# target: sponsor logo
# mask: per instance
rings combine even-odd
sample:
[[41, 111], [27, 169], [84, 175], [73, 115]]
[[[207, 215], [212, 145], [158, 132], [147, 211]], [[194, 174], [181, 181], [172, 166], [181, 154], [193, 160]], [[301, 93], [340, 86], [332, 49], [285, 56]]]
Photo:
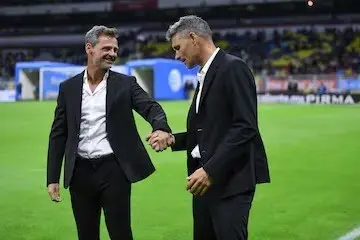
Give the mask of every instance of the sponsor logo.
[[359, 102], [355, 95], [330, 94], [318, 95], [311, 94], [305, 95], [283, 95], [285, 94], [273, 95], [266, 94], [264, 95], [258, 95], [258, 101], [261, 103], [282, 103], [305, 104], [354, 104]]
[[180, 71], [176, 69], [172, 69], [169, 74], [168, 79], [168, 83], [170, 87], [170, 89], [174, 92], [178, 92], [182, 87], [182, 79]]

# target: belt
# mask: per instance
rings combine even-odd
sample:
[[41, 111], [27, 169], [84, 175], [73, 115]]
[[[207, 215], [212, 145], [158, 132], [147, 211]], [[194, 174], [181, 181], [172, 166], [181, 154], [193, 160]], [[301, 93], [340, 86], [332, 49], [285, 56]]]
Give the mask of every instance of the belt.
[[91, 168], [95, 170], [98, 169], [105, 163], [114, 162], [112, 161], [116, 160], [115, 154], [112, 153], [112, 154], [105, 155], [94, 158], [85, 158], [79, 155], [77, 156], [76, 160], [76, 164], [78, 164], [80, 166], [91, 166]]
[[83, 157], [79, 155], [77, 155], [77, 159], [83, 161], [96, 162], [103, 161], [107, 161], [114, 160], [116, 158], [114, 153], [110, 153], [112, 154], [102, 155], [92, 158], [89, 158]]

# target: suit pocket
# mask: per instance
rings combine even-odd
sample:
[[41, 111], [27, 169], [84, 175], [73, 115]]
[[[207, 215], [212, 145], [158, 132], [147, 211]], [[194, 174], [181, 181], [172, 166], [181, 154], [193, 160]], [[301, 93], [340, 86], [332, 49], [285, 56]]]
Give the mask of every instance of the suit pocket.
[[224, 186], [224, 190], [222, 196], [222, 198], [226, 198], [239, 194], [245, 193], [250, 191], [254, 191], [256, 182], [250, 171], [241, 171], [243, 172], [238, 172], [231, 176], [229, 180]]

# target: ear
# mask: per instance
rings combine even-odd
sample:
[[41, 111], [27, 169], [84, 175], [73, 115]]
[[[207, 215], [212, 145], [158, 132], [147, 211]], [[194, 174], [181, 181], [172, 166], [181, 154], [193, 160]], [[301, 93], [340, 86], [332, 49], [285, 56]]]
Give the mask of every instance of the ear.
[[86, 43], [85, 48], [87, 54], [92, 54], [93, 53], [92, 49], [93, 49], [92, 45], [90, 43]]
[[189, 35], [189, 37], [193, 44], [194, 45], [196, 46], [197, 44], [197, 36], [194, 32], [190, 32]]

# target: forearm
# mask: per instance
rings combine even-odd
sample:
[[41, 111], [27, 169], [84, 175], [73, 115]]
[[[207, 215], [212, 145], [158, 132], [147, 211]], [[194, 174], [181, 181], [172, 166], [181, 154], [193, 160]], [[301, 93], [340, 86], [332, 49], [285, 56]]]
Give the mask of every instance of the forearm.
[[171, 129], [167, 122], [167, 118], [165, 113], [162, 108], [158, 103], [154, 101], [148, 106], [149, 108], [148, 114], [145, 117], [150, 124], [151, 124], [153, 131], [159, 130], [171, 133]]
[[48, 151], [47, 158], [47, 185], [51, 183], [58, 183], [60, 178], [61, 170], [62, 163], [65, 150], [65, 147], [67, 139], [67, 123], [65, 101], [62, 90], [62, 86], [60, 83], [59, 93], [57, 101], [57, 105], [55, 109], [54, 120], [51, 129], [49, 137]]
[[174, 151], [183, 151], [187, 149], [187, 132], [181, 132], [183, 133], [178, 133], [174, 134], [175, 139], [175, 143], [171, 146], [173, 152]]
[[[62, 165], [65, 148], [65, 140], [59, 138], [59, 139], [54, 140], [50, 140], [48, 153], [47, 162], [47, 185], [51, 183], [59, 183], [60, 176], [61, 172], [61, 167]], [[55, 147], [50, 147], [50, 146], [54, 146]]]
[[149, 122], [153, 129], [153, 131], [160, 130], [167, 132], [171, 132], [171, 128], [168, 126], [166, 115], [160, 104], [153, 99], [136, 83], [136, 79], [133, 77], [132, 88], [132, 104], [134, 109], [138, 113], [148, 122]]

